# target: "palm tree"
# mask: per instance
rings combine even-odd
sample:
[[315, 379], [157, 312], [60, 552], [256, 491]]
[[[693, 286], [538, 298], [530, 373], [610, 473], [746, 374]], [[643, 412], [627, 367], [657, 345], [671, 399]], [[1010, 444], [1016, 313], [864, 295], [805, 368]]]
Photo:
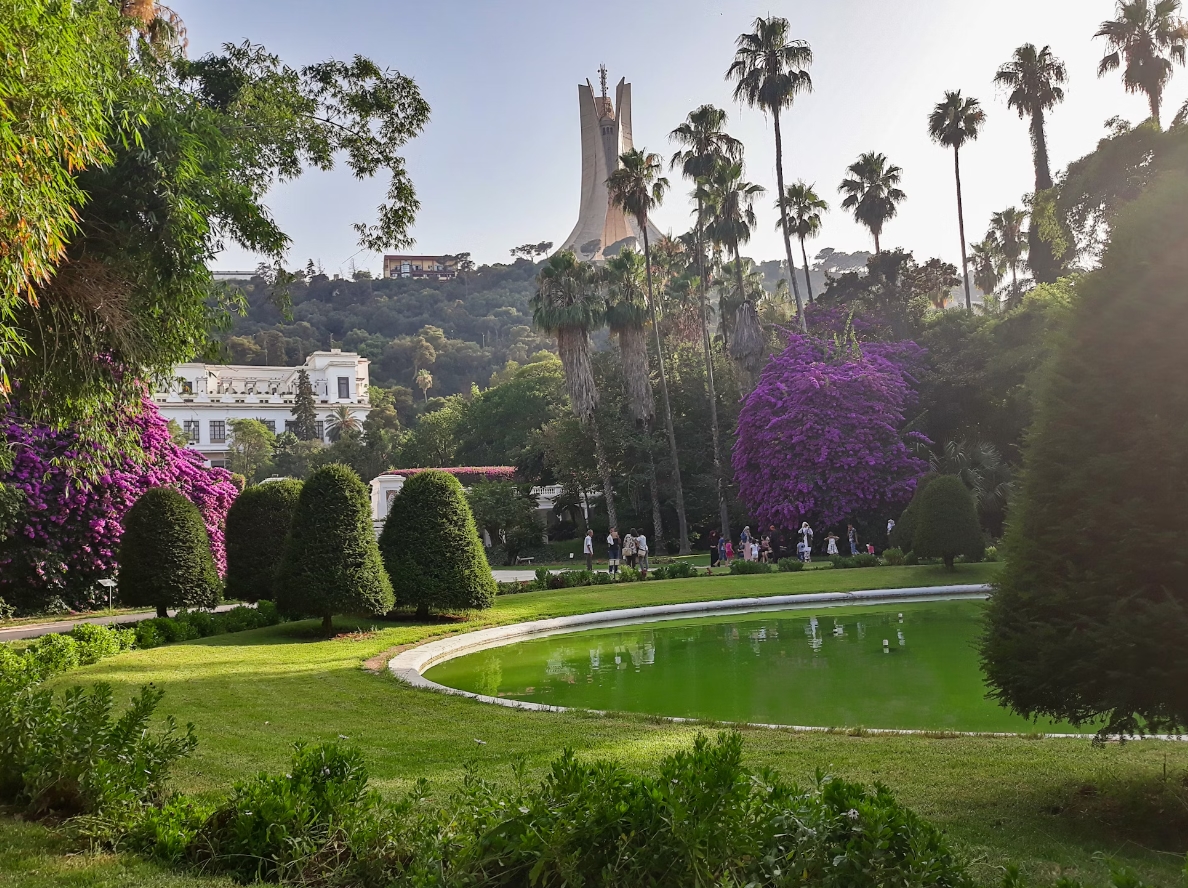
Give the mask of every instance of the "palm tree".
[[[1045, 113], [1064, 100], [1063, 84], [1067, 81], [1067, 71], [1063, 62], [1054, 56], [1049, 45], [1040, 50], [1030, 43], [1016, 49], [1011, 61], [1001, 66], [995, 76], [995, 83], [1008, 91], [1007, 106], [1016, 109], [1020, 117], [1030, 117], [1030, 131], [1035, 171], [1035, 190], [1037, 194], [1053, 187], [1045, 130]], [[1040, 236], [1040, 226], [1032, 226], [1029, 235], [1029, 259], [1035, 280], [1045, 283], [1055, 282], [1060, 272], [1049, 243]]]
[[790, 39], [790, 24], [786, 18], [773, 16], [755, 19], [753, 32], [740, 35], [737, 40], [734, 60], [725, 77], [736, 82], [734, 98], [760, 108], [772, 117], [774, 131], [778, 196], [789, 277], [796, 300], [798, 315], [802, 330], [807, 330], [802, 301], [797, 284], [791, 248], [791, 236], [784, 199], [785, 192], [780, 115], [781, 110], [792, 106], [796, 96], [812, 89], [811, 77], [806, 69], [813, 61], [812, 51], [807, 41]]
[[1026, 249], [1027, 234], [1024, 230], [1028, 212], [1012, 207], [993, 214], [987, 239], [991, 239], [1002, 258], [1010, 268], [1012, 276], [1012, 290], [1011, 305], [1017, 305], [1020, 300], [1018, 277], [1018, 266]]
[[972, 303], [963, 215], [963, 200], [960, 167], [960, 149], [969, 141], [976, 140], [985, 121], [985, 114], [978, 100], [973, 98], [963, 98], [960, 91], [947, 91], [944, 100], [936, 105], [929, 119], [929, 135], [938, 144], [953, 148], [955, 171], [959, 227], [962, 261], [962, 274], [966, 298], [966, 311], [972, 311]]
[[[607, 260], [601, 276], [607, 290], [606, 323], [618, 341], [629, 408], [638, 426], [647, 429], [649, 439], [655, 408], [650, 376], [646, 329], [648, 321], [645, 286], [646, 275], [644, 258], [633, 249], [622, 249], [618, 255]], [[648, 450], [649, 482], [653, 516], [654, 537], [658, 545], [663, 539], [663, 527], [654, 462], [649, 445]]]
[[424, 399], [427, 403], [427, 392], [433, 385], [433, 379], [431, 374], [427, 369], [423, 368], [417, 371], [414, 378], [414, 384], [422, 390]]
[[1188, 51], [1188, 24], [1177, 15], [1181, 6], [1181, 0], [1118, 0], [1116, 19], [1103, 22], [1095, 36], [1106, 39], [1108, 51], [1099, 64], [1098, 77], [1122, 67], [1124, 84], [1127, 92], [1142, 92], [1147, 96], [1152, 118], [1159, 126], [1163, 92], [1172, 75], [1173, 63], [1185, 64]]
[[984, 307], [987, 300], [993, 295], [1006, 272], [1006, 262], [994, 237], [987, 235], [983, 240], [970, 246], [974, 283], [984, 295]]
[[839, 185], [839, 191], [846, 195], [841, 208], [853, 211], [855, 220], [869, 229], [874, 237], [876, 254], [881, 252], [880, 238], [884, 224], [897, 214], [897, 205], [906, 199], [906, 194], [898, 188], [902, 175], [901, 167], [889, 165], [886, 156], [880, 153], [869, 152], [861, 155], [856, 162], [847, 168], [850, 175]]
[[572, 410], [580, 422], [589, 430], [594, 442], [598, 469], [602, 479], [609, 523], [612, 527], [618, 525], [609, 465], [602, 446], [594, 414], [598, 399], [590, 355], [590, 333], [603, 323], [605, 307], [598, 291], [598, 273], [591, 264], [578, 261], [572, 251], [561, 251], [550, 256], [537, 275], [537, 289], [531, 300], [534, 324], [537, 328], [556, 336]]
[[730, 352], [750, 370], [762, 356], [762, 342], [754, 304], [747, 298], [739, 252], [740, 245], [748, 241], [757, 222], [753, 206], [755, 198], [766, 190], [762, 186], [744, 181], [741, 162], [719, 164], [710, 174], [699, 179], [696, 197], [705, 217], [701, 222], [711, 242], [728, 249], [733, 258], [738, 291], [742, 298], [736, 321]]
[[[711, 105], [702, 105], [688, 115], [686, 121], [670, 132], [670, 139], [682, 147], [671, 158], [670, 167], [675, 168], [679, 163], [683, 176], [695, 182], [711, 174], [720, 163], [741, 161], [743, 150], [742, 143], [725, 133], [722, 129], [727, 119], [727, 113]], [[695, 232], [701, 313], [702, 338], [710, 409], [714, 467], [719, 506], [722, 538], [731, 539], [729, 513], [722, 462], [711, 344], [709, 333], [707, 287], [709, 276], [706, 269], [703, 218], [703, 205], [699, 190], [696, 194], [697, 206]]]
[[691, 554], [679, 460], [667, 380], [661, 334], [654, 300], [648, 223], [650, 210], [660, 204], [669, 186], [668, 179], [660, 175], [664, 161], [659, 155], [634, 149], [620, 156], [620, 166], [607, 180], [610, 203], [634, 217], [643, 237], [648, 310], [650, 314], [657, 351], [658, 365], [665, 411], [665, 421], [670, 450], [679, 532], [679, 553], [683, 555]]
[[345, 405], [339, 405], [331, 413], [327, 419], [327, 433], [331, 442], [337, 442], [344, 433], [361, 431], [361, 424], [356, 415]]
[[[791, 233], [798, 237], [802, 251], [802, 255], [809, 305], [814, 302], [805, 243], [808, 238], [815, 237], [819, 234], [822, 226], [821, 214], [828, 211], [830, 205], [815, 193], [815, 185], [807, 185], [801, 180], [787, 187], [784, 197], [782, 211], [783, 218], [777, 221], [777, 228], [781, 228], [786, 222], [791, 228]], [[780, 208], [778, 200], [776, 208]]]

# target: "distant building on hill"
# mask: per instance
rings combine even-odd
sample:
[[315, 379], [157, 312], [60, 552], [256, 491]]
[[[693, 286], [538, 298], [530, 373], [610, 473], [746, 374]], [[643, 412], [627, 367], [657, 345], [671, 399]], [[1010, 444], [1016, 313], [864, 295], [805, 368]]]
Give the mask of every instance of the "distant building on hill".
[[299, 370], [304, 369], [310, 378], [315, 403], [317, 438], [326, 440], [326, 422], [332, 411], [345, 404], [361, 423], [372, 409], [369, 400], [369, 361], [355, 353], [336, 349], [312, 352], [301, 367], [287, 367], [188, 363], [175, 366], [171, 378], [154, 391], [153, 399], [161, 415], [177, 422], [189, 439], [189, 447], [198, 451], [214, 466], [225, 466], [231, 438], [230, 421], [234, 419], [256, 419], [277, 434], [292, 429], [294, 419], [292, 413], [296, 392]]
[[401, 278], [447, 280], [457, 277], [458, 271], [458, 258], [452, 255], [428, 256], [400, 255], [384, 255], [383, 276], [387, 278]]

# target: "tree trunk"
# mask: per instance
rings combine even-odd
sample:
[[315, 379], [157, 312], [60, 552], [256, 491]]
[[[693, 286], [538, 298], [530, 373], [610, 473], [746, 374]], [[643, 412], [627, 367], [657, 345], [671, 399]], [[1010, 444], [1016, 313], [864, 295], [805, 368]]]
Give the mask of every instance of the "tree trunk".
[[606, 458], [596, 423], [592, 416], [588, 426], [594, 441], [597, 467], [603, 484], [605, 504], [610, 528], [617, 527], [617, 512], [615, 506], [614, 493], [609, 464]]
[[158, 604], [156, 607], [156, 616], [159, 618], [167, 618], [168, 614], [167, 605], [163, 604]]
[[421, 602], [416, 609], [416, 618], [423, 621], [428, 620], [430, 615], [429, 612], [429, 606], [427, 602]]
[[650, 260], [650, 247], [647, 229], [647, 218], [639, 220], [644, 242], [645, 264], [649, 310], [657, 348], [658, 364], [665, 410], [665, 421], [671, 454], [674, 489], [678, 521], [679, 541], [679, 554], [686, 555], [691, 554], [680, 469], [679, 458], [675, 435], [660, 332], [655, 307]]
[[716, 391], [713, 373], [711, 341], [708, 328], [708, 301], [701, 222], [703, 210], [702, 201], [698, 199], [696, 238], [697, 242], [702, 316], [703, 347], [706, 366], [707, 387], [710, 406], [714, 472], [720, 512], [721, 532], [724, 538], [730, 539], [729, 513], [721, 461], [718, 419], [716, 403]]
[[877, 256], [881, 253], [880, 240], [880, 236], [879, 232], [872, 232], [874, 237], [875, 245], [875, 255]]
[[1012, 277], [1013, 281], [1012, 290], [1012, 307], [1019, 305], [1019, 289], [1017, 273], [1017, 262], [1012, 260], [1011, 265]]
[[333, 629], [332, 614], [324, 614], [322, 620], [322, 630], [325, 635], [329, 636], [333, 634]]
[[[736, 280], [740, 295], [740, 299], [745, 302], [746, 301], [745, 286], [741, 268], [741, 262], [738, 244], [734, 243], [733, 249]], [[752, 387], [751, 382], [751, 373], [747, 368], [741, 367], [736, 360], [735, 365], [739, 371], [742, 383], [741, 387], [748, 393]]]
[[802, 332], [807, 332], [807, 325], [804, 313], [804, 307], [796, 279], [795, 266], [793, 259], [788, 222], [782, 156], [782, 139], [779, 113], [778, 109], [773, 109], [773, 120], [775, 136], [777, 183], [781, 216], [781, 230], [785, 248], [789, 278], [793, 291], [797, 307], [797, 313]]
[[1031, 132], [1037, 191], [1050, 190], [1053, 186], [1053, 182], [1051, 177], [1045, 130], [1045, 119], [1042, 109], [1037, 109], [1031, 120]]
[[[649, 466], [649, 483], [652, 511], [654, 546], [659, 547], [663, 545], [663, 524], [655, 465], [650, 446], [648, 450]], [[663, 550], [656, 547], [655, 552], [659, 553]]]
[[800, 243], [802, 250], [802, 254], [808, 299], [810, 305], [814, 304], [814, 297], [811, 284], [809, 264], [807, 258], [807, 254], [804, 237], [800, 237]]
[[1154, 88], [1148, 95], [1149, 105], [1151, 112], [1151, 118], [1154, 122], [1158, 130], [1161, 130], [1161, 109], [1162, 91], [1158, 88]]
[[972, 302], [968, 264], [966, 239], [964, 231], [963, 200], [959, 159], [959, 149], [954, 147], [955, 178], [956, 182], [959, 225], [959, 232], [961, 240], [962, 272], [967, 311], [972, 313]]
[[[1033, 219], [1028, 232], [1029, 260], [1036, 283], [1054, 283], [1059, 277], [1059, 268], [1050, 243], [1042, 237], [1041, 226], [1036, 224], [1033, 203]], [[1042, 108], [1036, 110], [1031, 119], [1031, 135], [1035, 173], [1035, 195], [1053, 188], [1045, 131], [1045, 120]]]

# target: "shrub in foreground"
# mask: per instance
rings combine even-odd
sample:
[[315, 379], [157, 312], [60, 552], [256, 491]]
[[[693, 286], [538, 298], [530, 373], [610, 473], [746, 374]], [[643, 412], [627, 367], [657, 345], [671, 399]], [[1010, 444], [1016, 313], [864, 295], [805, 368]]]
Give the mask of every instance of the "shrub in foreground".
[[730, 567], [730, 573], [735, 575], [744, 574], [764, 574], [772, 572], [772, 565], [755, 561], [736, 560], [731, 562]]
[[899, 566], [905, 564], [905, 554], [901, 549], [892, 547], [883, 551], [882, 558], [884, 563], [889, 566]]
[[941, 558], [948, 569], [953, 569], [956, 557], [964, 555], [968, 561], [980, 561], [984, 548], [984, 541], [973, 496], [958, 476], [946, 475], [933, 480], [920, 496], [912, 549], [918, 557]]
[[370, 498], [367, 490], [352, 468], [333, 463], [318, 470], [303, 484], [277, 576], [277, 604], [282, 614], [295, 617], [310, 615], [321, 616], [325, 632], [331, 633], [333, 614], [376, 615], [390, 610], [393, 604], [393, 593], [376, 545], [370, 514]]
[[249, 487], [237, 497], [227, 514], [225, 531], [227, 566], [225, 581], [227, 598], [245, 601], [275, 600], [274, 580], [302, 487], [301, 481], [287, 479]]
[[494, 603], [496, 583], [486, 558], [471, 510], [459, 481], [453, 474], [432, 470], [417, 473], [407, 481], [393, 503], [379, 540], [385, 567], [392, 581], [397, 604], [402, 607], [415, 607], [419, 617], [428, 617], [429, 611], [466, 610], [488, 608]]
[[124, 519], [125, 529], [120, 545], [118, 587], [120, 602], [126, 605], [154, 607], [159, 617], [166, 617], [168, 608], [215, 606], [221, 599], [222, 587], [201, 513], [185, 496], [172, 488], [158, 487], [146, 491], [128, 511]]
[[805, 569], [805, 564], [799, 558], [789, 557], [779, 559], [777, 565], [779, 572], [797, 572]]

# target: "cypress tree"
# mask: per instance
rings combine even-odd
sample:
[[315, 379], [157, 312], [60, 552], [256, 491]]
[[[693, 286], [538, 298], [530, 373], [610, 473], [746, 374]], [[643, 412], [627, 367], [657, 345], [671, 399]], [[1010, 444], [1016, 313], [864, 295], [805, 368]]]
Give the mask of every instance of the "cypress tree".
[[384, 525], [379, 542], [385, 566], [392, 581], [398, 606], [416, 607], [418, 616], [425, 619], [431, 610], [466, 610], [488, 608], [494, 603], [496, 584], [485, 555], [472, 513], [461, 485], [453, 475], [439, 471], [425, 471], [412, 475], [395, 500]]
[[377, 615], [390, 610], [393, 604], [393, 593], [377, 549], [371, 518], [369, 491], [353, 470], [341, 464], [332, 464], [315, 471], [302, 487], [275, 581], [278, 610], [289, 616], [315, 615], [321, 617], [327, 635], [333, 630], [332, 617], [336, 614]]
[[158, 616], [165, 617], [169, 607], [212, 607], [221, 600], [222, 587], [213, 558], [206, 529], [200, 511], [186, 497], [172, 488], [158, 487], [146, 491], [126, 513], [119, 553], [118, 595], [124, 605], [155, 607]]
[[914, 526], [912, 549], [917, 556], [942, 558], [946, 567], [952, 571], [956, 556], [964, 556], [975, 561], [981, 560], [984, 550], [984, 542], [973, 496], [958, 476], [942, 475], [934, 478], [918, 497], [917, 512], [913, 518]]
[[297, 390], [292, 411], [294, 422], [292, 431], [299, 440], [307, 441], [317, 439], [316, 416], [316, 407], [311, 383], [308, 374], [304, 369], [299, 369], [298, 374]]
[[1188, 158], [1182, 155], [1179, 169], [1156, 178], [1143, 195], [1119, 213], [1100, 269], [1079, 283], [1069, 325], [1049, 367], [1026, 448], [1020, 490], [1013, 505], [1006, 543], [1007, 563], [990, 607], [981, 653], [993, 695], [1019, 714], [1101, 724], [1102, 734], [1188, 728], [1188, 384]]
[[251, 602], [263, 599], [275, 601], [274, 580], [302, 487], [302, 482], [290, 478], [246, 488], [236, 499], [227, 514], [225, 533], [227, 558], [226, 581], [226, 597]]
[[898, 548], [905, 553], [912, 551], [919, 512], [919, 502], [924, 490], [937, 476], [930, 474], [922, 477], [918, 480], [915, 492], [911, 501], [901, 514], [889, 537], [889, 545]]

